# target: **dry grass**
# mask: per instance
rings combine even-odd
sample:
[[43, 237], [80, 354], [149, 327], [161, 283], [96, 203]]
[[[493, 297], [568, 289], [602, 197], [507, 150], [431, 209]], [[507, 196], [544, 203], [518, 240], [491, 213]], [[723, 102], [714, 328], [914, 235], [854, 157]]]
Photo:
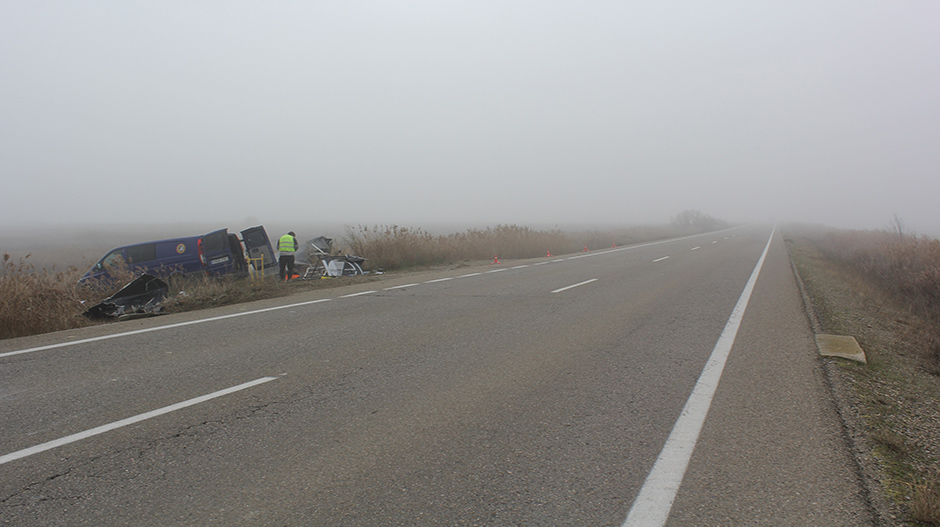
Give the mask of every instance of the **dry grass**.
[[[8, 254], [4, 254], [0, 283], [0, 339], [19, 337], [81, 327], [99, 323], [82, 316], [85, 311], [113, 294], [137, 276], [130, 269], [117, 266], [108, 269], [114, 280], [80, 285], [78, 281], [84, 271], [72, 267], [65, 271], [37, 270], [29, 261], [28, 255], [15, 261]], [[270, 282], [255, 284], [229, 277], [218, 279], [197, 276], [173, 278], [169, 281], [171, 297], [165, 304], [167, 311], [184, 311], [272, 296], [283, 284]]]
[[347, 230], [347, 243], [354, 254], [366, 258], [369, 267], [389, 270], [456, 263], [462, 261], [491, 259], [497, 257], [508, 259], [544, 256], [550, 251], [557, 254], [574, 252], [577, 248], [577, 242], [561, 231], [540, 231], [525, 227], [500, 225], [482, 230], [474, 229], [459, 233], [434, 236], [421, 229], [413, 229], [396, 226], [359, 227]]
[[[74, 268], [63, 271], [36, 270], [26, 257], [14, 261], [9, 254], [4, 254], [0, 276], [0, 338], [9, 338], [77, 327], [87, 324], [81, 313], [86, 309], [82, 302], [85, 297], [76, 282], [82, 273]], [[106, 296], [95, 296], [99, 301]]]
[[904, 234], [902, 230], [809, 232], [791, 228], [787, 241], [793, 246], [791, 253], [807, 288], [824, 332], [854, 335], [865, 349], [869, 363], [865, 365], [839, 362], [839, 371], [851, 393], [851, 406], [860, 417], [871, 443], [874, 460], [884, 475], [881, 481], [886, 495], [893, 498], [910, 522], [902, 525], [940, 525], [940, 478], [937, 471], [940, 452], [940, 358], [940, 314], [936, 303], [940, 282], [935, 280], [940, 263], [936, 240]]
[[915, 484], [910, 506], [913, 519], [922, 522], [935, 525], [940, 525], [940, 473], [935, 469], [930, 476], [919, 483]]
[[382, 226], [348, 228], [345, 241], [350, 253], [366, 258], [368, 268], [389, 270], [452, 264], [464, 261], [502, 259], [515, 259], [543, 257], [549, 253], [556, 255], [607, 248], [678, 236], [703, 231], [699, 229], [675, 226], [643, 226], [610, 231], [565, 232], [558, 230], [540, 230], [514, 225], [500, 225], [484, 229], [471, 229], [463, 232], [435, 236], [422, 229], [386, 225]]
[[940, 240], [905, 233], [898, 221], [894, 229], [874, 231], [838, 231], [828, 234], [828, 243], [822, 245], [824, 252], [830, 257], [863, 273], [872, 280], [895, 302], [918, 319], [917, 330], [911, 334], [917, 339], [928, 371], [940, 372]]

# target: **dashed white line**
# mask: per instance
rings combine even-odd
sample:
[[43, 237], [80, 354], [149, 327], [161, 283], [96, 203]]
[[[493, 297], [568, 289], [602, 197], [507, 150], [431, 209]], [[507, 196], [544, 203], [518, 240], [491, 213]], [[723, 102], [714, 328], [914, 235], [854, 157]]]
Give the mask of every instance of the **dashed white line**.
[[577, 287], [591, 283], [599, 279], [591, 279], [586, 281], [575, 284], [551, 291], [551, 293], [557, 293], [561, 292]]
[[407, 284], [396, 286], [385, 288], [386, 291], [400, 289], [417, 286], [421, 284], [415, 283], [409, 283], [411, 284]]
[[[327, 298], [279, 306], [218, 316], [155, 327], [77, 340], [13, 351], [0, 353], [0, 358], [39, 351], [54, 349], [146, 333], [214, 321], [303, 306], [330, 301], [331, 299]], [[664, 240], [617, 248], [605, 251], [589, 253], [590, 256], [617, 252], [684, 240], [702, 235], [694, 235], [674, 239]], [[542, 261], [531, 265], [535, 266], [564, 261], [563, 259], [548, 261]], [[455, 279], [452, 277], [427, 281], [422, 283], [431, 283], [442, 282]], [[418, 284], [409, 284], [401, 286], [391, 287], [384, 290], [390, 290], [411, 287]], [[338, 298], [344, 298], [373, 293], [373, 291], [343, 296]], [[529, 265], [519, 265], [510, 269], [517, 269], [527, 267]], [[575, 258], [589, 255], [582, 255]], [[713, 243], [718, 243], [716, 239]], [[475, 275], [471, 274], [463, 277]]]
[[264, 377], [252, 381], [158, 409], [84, 431], [8, 454], [0, 456], [0, 465], [58, 447], [136, 423], [229, 394], [277, 379], [276, 377]]
[[666, 257], [663, 257], [653, 260], [654, 263], [658, 262], [663, 261], [670, 258], [669, 256], [664, 256]]
[[338, 297], [341, 298], [350, 298], [358, 296], [366, 295], [376, 293], [377, 291], [372, 290], [370, 291], [366, 291], [355, 293], [345, 295]]
[[701, 246], [696, 246], [691, 249], [692, 251], [697, 250], [701, 248]]
[[479, 276], [483, 274], [482, 272], [478, 272], [474, 273], [471, 273], [463, 275], [458, 276], [457, 278], [464, 278], [476, 276]]
[[485, 274], [489, 274], [506, 271], [509, 269], [503, 268], [499, 269], [497, 269], [486, 271]]

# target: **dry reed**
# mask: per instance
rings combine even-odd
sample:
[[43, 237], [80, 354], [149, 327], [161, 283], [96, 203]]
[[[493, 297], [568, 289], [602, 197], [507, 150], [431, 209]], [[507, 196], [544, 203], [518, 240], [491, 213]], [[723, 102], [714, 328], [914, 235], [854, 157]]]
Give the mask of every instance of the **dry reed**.
[[[4, 254], [0, 276], [0, 338], [8, 338], [36, 334], [82, 326], [88, 322], [81, 315], [89, 303], [82, 304], [83, 298], [93, 298], [80, 293], [77, 281], [81, 274], [77, 269], [71, 268], [65, 271], [36, 270], [28, 260], [29, 255], [14, 262], [9, 254]], [[99, 292], [93, 297], [99, 301], [108, 295], [101, 296]]]
[[861, 271], [875, 281], [909, 312], [924, 321], [922, 330], [924, 355], [935, 369], [940, 363], [940, 240], [905, 233], [899, 223], [894, 228], [874, 231], [837, 231], [830, 234], [824, 249], [832, 257]]
[[435, 236], [424, 230], [391, 225], [369, 227], [360, 225], [356, 228], [348, 228], [345, 241], [351, 253], [366, 258], [369, 268], [389, 270], [452, 264], [471, 260], [515, 259], [543, 257], [550, 253], [554, 255], [626, 245], [692, 233], [701, 230], [672, 226], [642, 226], [609, 231], [564, 232], [560, 230], [539, 230], [517, 225], [500, 225], [483, 229], [470, 229], [463, 232]]

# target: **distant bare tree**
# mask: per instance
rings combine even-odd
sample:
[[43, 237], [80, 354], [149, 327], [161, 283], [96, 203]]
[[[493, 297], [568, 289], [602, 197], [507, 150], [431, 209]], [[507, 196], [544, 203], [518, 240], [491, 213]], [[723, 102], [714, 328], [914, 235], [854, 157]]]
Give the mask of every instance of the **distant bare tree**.
[[698, 210], [689, 209], [676, 214], [672, 219], [672, 224], [678, 227], [685, 229], [695, 228], [705, 231], [710, 230], [716, 230], [727, 226], [727, 223], [712, 217]]
[[908, 233], [906, 229], [905, 224], [902, 218], [896, 213], [893, 216], [892, 221], [888, 225], [885, 230], [889, 233], [895, 236], [899, 239], [903, 239]]

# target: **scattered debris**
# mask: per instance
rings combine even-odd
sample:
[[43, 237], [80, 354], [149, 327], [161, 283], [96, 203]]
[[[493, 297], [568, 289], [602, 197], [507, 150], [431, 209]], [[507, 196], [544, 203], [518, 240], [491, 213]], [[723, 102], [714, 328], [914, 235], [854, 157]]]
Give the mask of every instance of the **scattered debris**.
[[149, 274], [144, 274], [126, 285], [112, 296], [85, 311], [83, 315], [92, 319], [103, 319], [116, 318], [143, 314], [150, 315], [159, 313], [162, 303], [168, 295], [169, 287], [165, 282]]
[[322, 236], [307, 241], [309, 249], [308, 258], [312, 265], [305, 270], [303, 279], [361, 275], [365, 273], [361, 266], [365, 258], [349, 255], [332, 255], [332, 245], [333, 239]]

